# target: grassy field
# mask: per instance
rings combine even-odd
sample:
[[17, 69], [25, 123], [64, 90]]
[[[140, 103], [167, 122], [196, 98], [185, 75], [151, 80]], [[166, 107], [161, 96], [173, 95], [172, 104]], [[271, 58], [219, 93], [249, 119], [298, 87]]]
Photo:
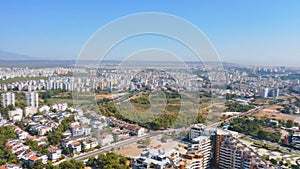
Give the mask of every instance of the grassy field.
[[221, 113], [225, 108], [225, 104], [217, 103], [211, 104], [210, 100], [211, 99], [203, 96], [200, 98], [198, 94], [192, 93], [178, 93], [165, 91], [163, 96], [158, 96], [152, 93], [152, 97], [149, 91], [145, 91], [136, 93], [129, 98], [123, 101], [114, 104], [123, 117], [132, 121], [145, 122], [149, 122], [154, 120], [160, 117], [166, 120], [171, 119], [169, 122], [163, 122], [166, 123], [171, 123], [176, 126], [183, 124], [187, 125], [196, 123], [203, 120], [199, 120], [199, 115], [206, 119], [206, 124], [210, 125], [209, 124], [217, 122], [221, 119]]

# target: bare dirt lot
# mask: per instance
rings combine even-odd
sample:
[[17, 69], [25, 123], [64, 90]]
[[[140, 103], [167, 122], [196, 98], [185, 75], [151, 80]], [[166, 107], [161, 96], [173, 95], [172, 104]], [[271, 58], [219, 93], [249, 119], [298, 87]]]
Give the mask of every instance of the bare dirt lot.
[[117, 154], [124, 155], [127, 157], [133, 158], [139, 156], [143, 150], [148, 148], [155, 147], [159, 148], [165, 151], [171, 150], [172, 149], [178, 146], [179, 143], [176, 141], [174, 141], [171, 139], [168, 140], [167, 143], [163, 143], [160, 141], [160, 137], [159, 136], [157, 137], [153, 137], [155, 138], [151, 139], [151, 143], [148, 147], [144, 147], [140, 145], [142, 144], [134, 144], [127, 146], [121, 148], [115, 151]]
[[98, 94], [95, 96], [96, 100], [105, 99], [103, 98], [110, 99], [114, 99], [124, 95], [128, 93], [121, 93], [115, 94], [109, 93], [107, 94]]
[[261, 118], [266, 117], [272, 119], [279, 120], [283, 120], [285, 121], [290, 120], [294, 121], [295, 119], [295, 117], [291, 115], [285, 114], [284, 114], [277, 110], [281, 108], [281, 106], [271, 106], [267, 108], [262, 110], [259, 112], [253, 115], [254, 117]]

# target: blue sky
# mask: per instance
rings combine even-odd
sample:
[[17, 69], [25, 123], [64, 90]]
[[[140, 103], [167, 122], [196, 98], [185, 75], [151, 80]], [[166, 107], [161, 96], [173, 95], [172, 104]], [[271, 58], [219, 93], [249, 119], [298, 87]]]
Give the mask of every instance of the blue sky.
[[36, 57], [55, 59], [67, 59], [76, 58], [80, 50], [91, 35], [104, 25], [120, 17], [134, 13], [145, 12], [160, 12], [169, 13], [184, 18], [195, 25], [206, 34], [218, 51], [221, 60], [230, 62], [246, 64], [300, 66], [300, 1], [296, 0], [288, 0], [284, 1], [280, 0], [228, 0], [224, 1], [218, 0], [197, 0], [191, 1], [163, 0], [134, 0], [120, 1], [114, 0], [106, 1], [46, 0], [44, 1], [32, 0], [23, 1], [19, 0], [11, 0], [9, 1], [1, 1], [0, 10], [0, 49], [7, 51], [30, 55]]

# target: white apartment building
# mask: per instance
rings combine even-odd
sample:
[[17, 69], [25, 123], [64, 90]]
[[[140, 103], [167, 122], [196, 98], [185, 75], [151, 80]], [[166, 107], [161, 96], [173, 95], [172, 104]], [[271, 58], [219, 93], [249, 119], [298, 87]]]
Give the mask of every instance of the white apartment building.
[[5, 107], [9, 106], [10, 105], [15, 106], [15, 94], [13, 93], [3, 93], [2, 95], [1, 93], [2, 99], [2, 106]]
[[62, 150], [56, 147], [52, 146], [51, 145], [48, 149], [49, 153], [49, 157], [48, 158], [54, 162], [54, 161], [58, 161], [62, 156]]
[[27, 106], [38, 107], [39, 105], [39, 100], [38, 93], [34, 92], [31, 92], [26, 94]]
[[203, 135], [204, 129], [205, 131], [206, 126], [202, 124], [195, 124], [193, 125], [192, 125], [190, 129], [190, 133], [189, 136], [190, 140], [192, 140], [202, 135]]
[[201, 169], [205, 169], [210, 168], [210, 160], [212, 149], [211, 145], [211, 141], [210, 136], [200, 136], [198, 137], [193, 139], [191, 144], [188, 147], [188, 151], [189, 153], [193, 153], [198, 155], [201, 154], [202, 156], [201, 161], [202, 159], [202, 163], [199, 163], [200, 166], [197, 166]]
[[8, 113], [9, 119], [15, 122], [16, 121], [21, 121], [23, 116], [23, 110], [19, 108], [14, 109], [16, 110], [12, 110], [8, 111]]
[[183, 169], [205, 169], [206, 167], [204, 165], [204, 157], [202, 153], [186, 153], [188, 154], [181, 155], [181, 157], [179, 163], [178, 168]]
[[260, 91], [260, 97], [263, 98], [267, 98], [268, 97], [269, 89], [270, 88], [262, 88]]

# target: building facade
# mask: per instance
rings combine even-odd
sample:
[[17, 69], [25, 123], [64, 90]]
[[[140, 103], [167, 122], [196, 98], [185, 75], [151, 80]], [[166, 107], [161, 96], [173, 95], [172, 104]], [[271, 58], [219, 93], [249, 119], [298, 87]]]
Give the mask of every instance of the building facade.
[[26, 96], [27, 106], [38, 107], [39, 105], [39, 100], [38, 93], [34, 92], [29, 92], [31, 93], [27, 93]]
[[13, 93], [3, 93], [2, 95], [1, 93], [2, 99], [2, 106], [5, 107], [9, 106], [10, 105], [15, 106], [15, 94]]

